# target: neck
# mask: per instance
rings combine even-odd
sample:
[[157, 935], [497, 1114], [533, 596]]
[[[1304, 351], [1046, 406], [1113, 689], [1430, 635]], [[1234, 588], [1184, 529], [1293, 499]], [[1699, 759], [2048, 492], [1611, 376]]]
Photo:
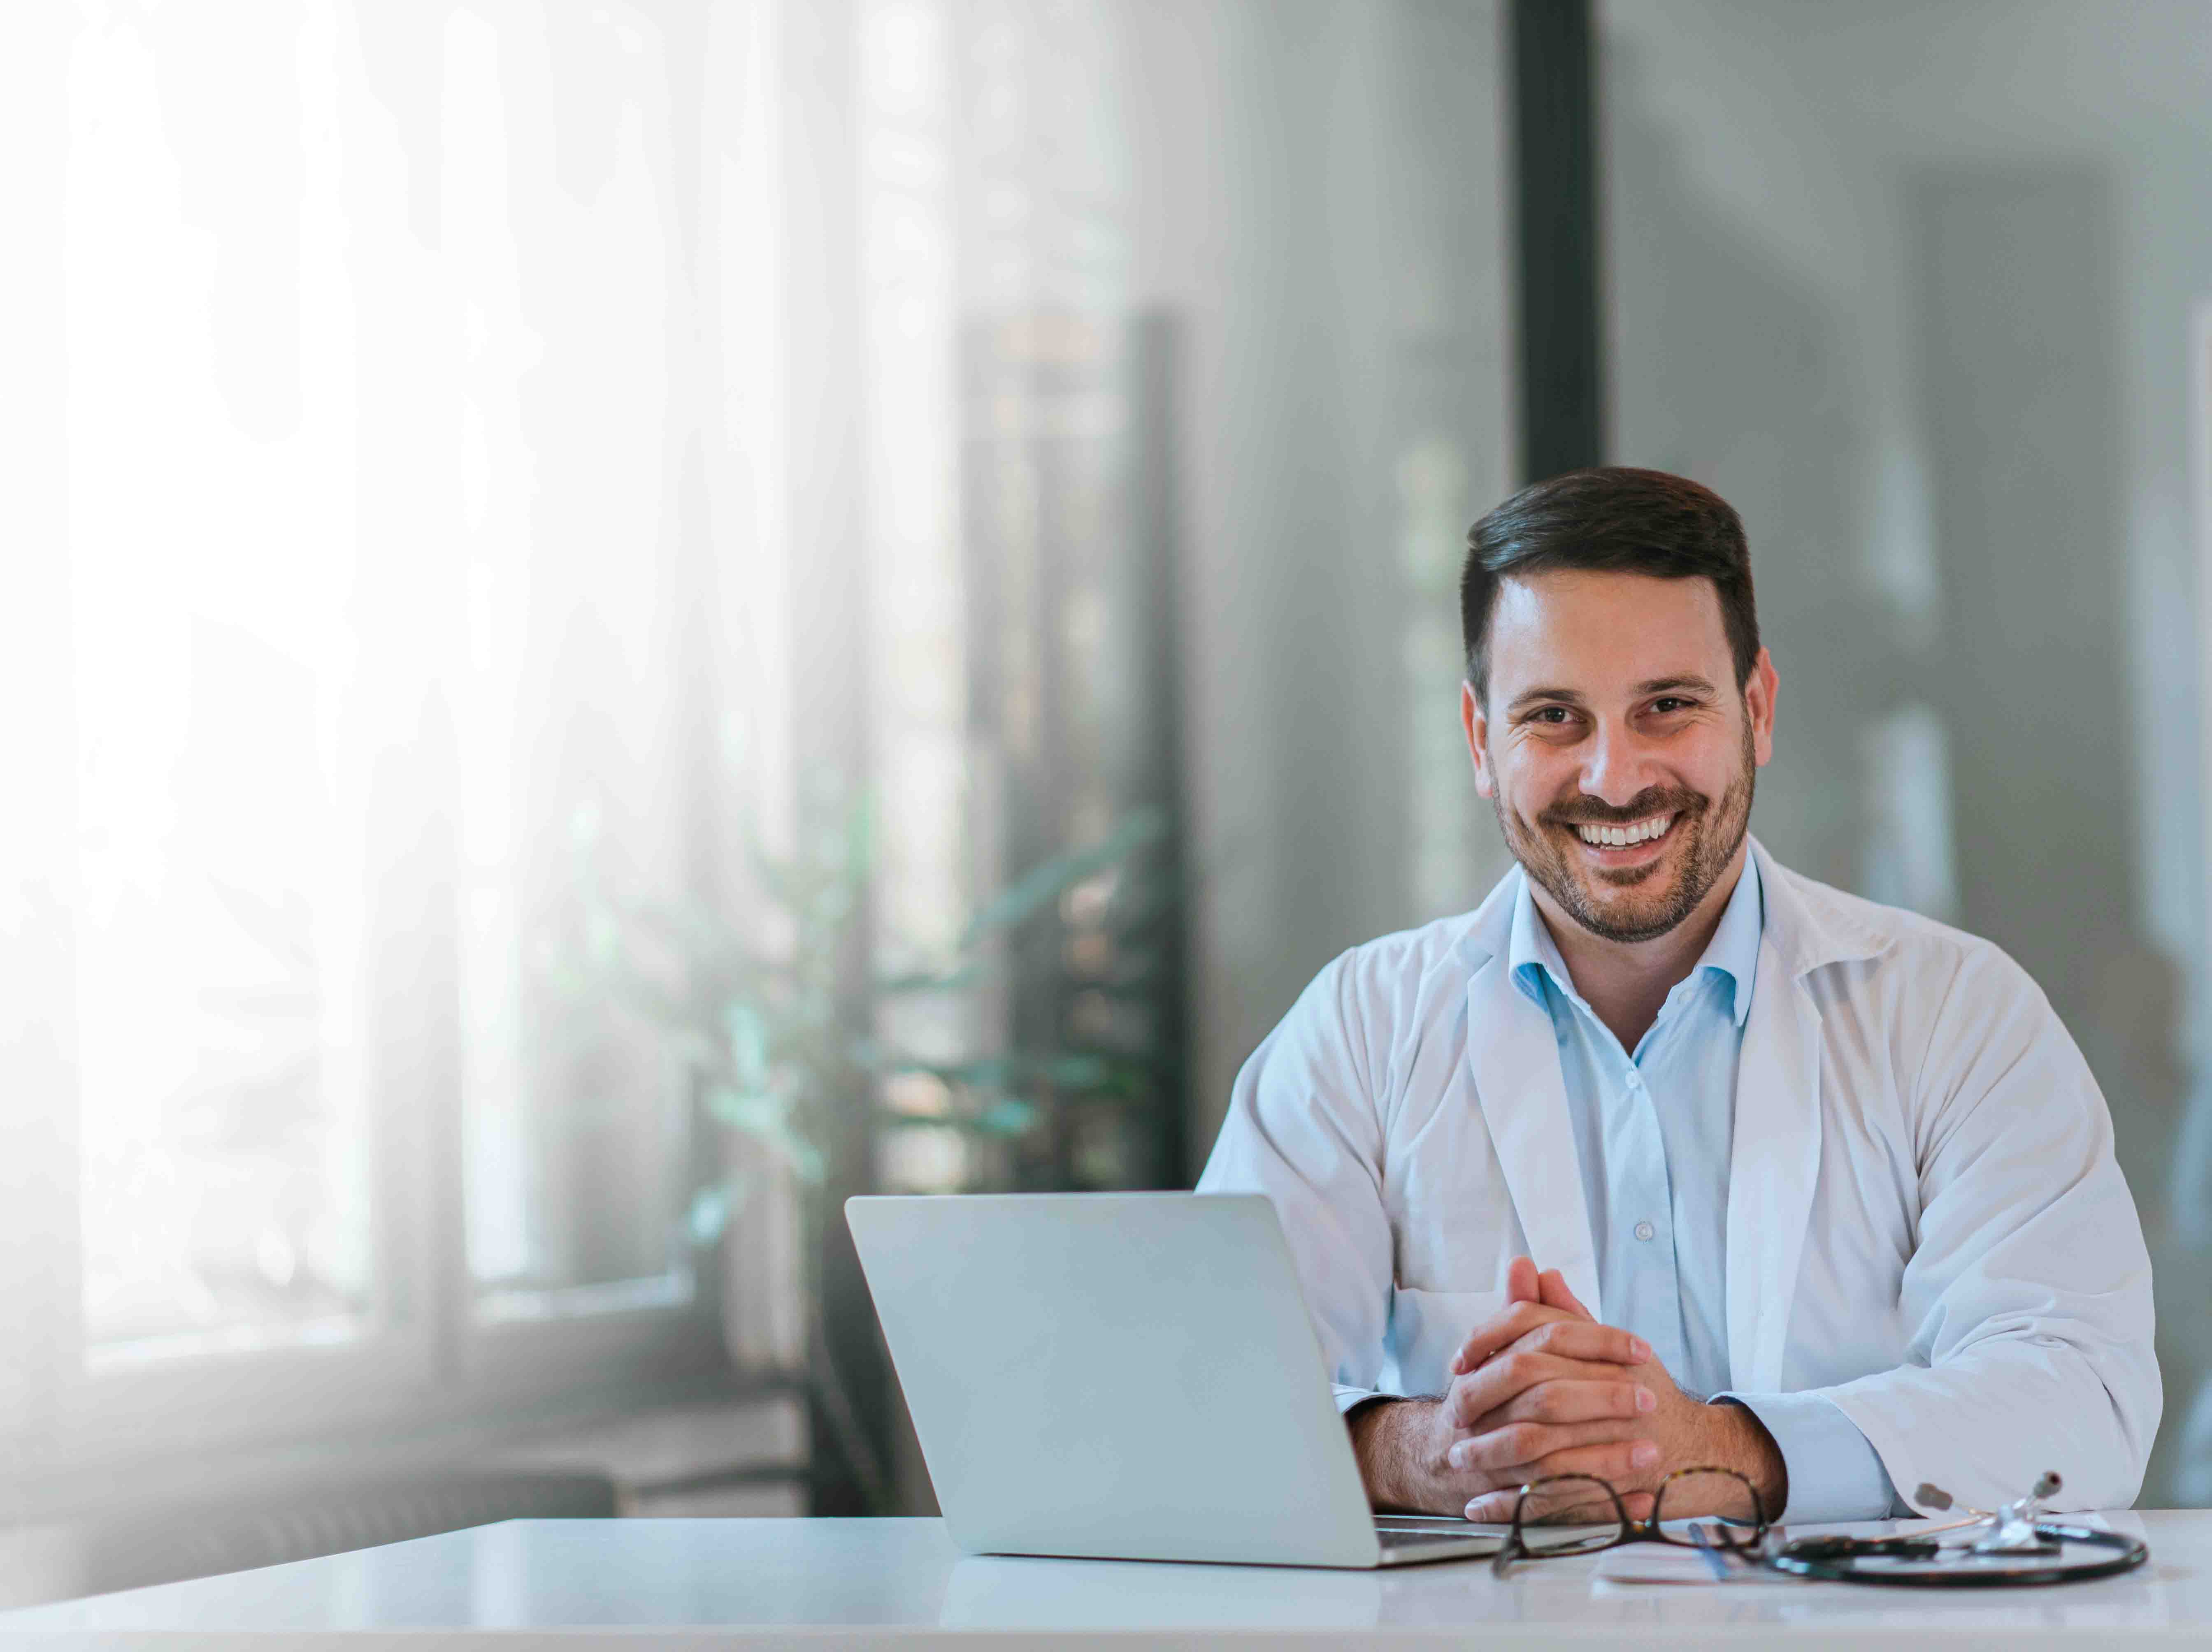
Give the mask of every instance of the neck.
[[1706, 949], [1740, 881], [1748, 853], [1747, 835], [1722, 873], [1688, 916], [1668, 932], [1644, 941], [1620, 942], [1595, 936], [1568, 915], [1546, 890], [1531, 879], [1529, 891], [1577, 990], [1626, 1051], [1632, 1052], [1656, 1018], [1670, 990], [1690, 974]]

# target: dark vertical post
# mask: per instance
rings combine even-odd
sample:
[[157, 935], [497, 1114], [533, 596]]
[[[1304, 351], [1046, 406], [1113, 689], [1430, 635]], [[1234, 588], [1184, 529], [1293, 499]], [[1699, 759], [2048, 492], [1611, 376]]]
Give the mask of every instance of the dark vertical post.
[[1516, 234], [1516, 337], [1520, 372], [1522, 479], [1533, 481], [1602, 461], [1604, 440], [1597, 279], [1597, 230], [1592, 12], [1590, 0], [1508, 0]]
[[1164, 811], [1171, 835], [1160, 851], [1158, 873], [1167, 896], [1152, 937], [1158, 950], [1158, 976], [1152, 989], [1152, 1053], [1159, 1084], [1159, 1111], [1153, 1163], [1155, 1185], [1175, 1189], [1191, 1186], [1198, 1145], [1189, 1141], [1188, 903], [1182, 863], [1186, 818], [1182, 793], [1182, 689], [1178, 446], [1185, 434], [1179, 427], [1176, 384], [1184, 336], [1177, 316], [1158, 308], [1139, 316], [1133, 337], [1136, 446], [1132, 460], [1134, 549], [1140, 565], [1134, 604], [1145, 647], [1144, 682], [1139, 685], [1146, 768], [1133, 778], [1138, 798]]

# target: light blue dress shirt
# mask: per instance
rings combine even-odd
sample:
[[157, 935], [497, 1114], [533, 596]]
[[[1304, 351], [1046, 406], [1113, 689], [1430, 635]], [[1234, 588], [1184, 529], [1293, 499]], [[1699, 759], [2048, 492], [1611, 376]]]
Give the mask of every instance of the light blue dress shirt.
[[1726, 1321], [1728, 1199], [1737, 1067], [1755, 982], [1765, 912], [1757, 864], [1747, 856], [1744, 871], [1698, 967], [1674, 987], [1631, 1056], [1579, 994], [1523, 879], [1513, 914], [1508, 961], [1517, 987], [1547, 1010], [1553, 1026], [1597, 1261], [1599, 1292], [1606, 1321], [1643, 1337], [1680, 1387], [1700, 1397], [1733, 1400], [1752, 1409], [1775, 1440], [1789, 1473], [1788, 1519], [1798, 1521], [1883, 1517], [1895, 1502], [1894, 1488], [1873, 1446], [1834, 1403], [1818, 1394], [1752, 1394], [1730, 1392]]

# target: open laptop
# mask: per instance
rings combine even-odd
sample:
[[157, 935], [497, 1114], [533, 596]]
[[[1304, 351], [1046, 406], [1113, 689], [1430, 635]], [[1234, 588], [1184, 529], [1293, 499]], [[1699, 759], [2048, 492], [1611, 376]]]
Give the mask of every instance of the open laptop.
[[1492, 1554], [1503, 1528], [1371, 1514], [1275, 1213], [1263, 1195], [1115, 1193], [851, 1199], [846, 1212], [945, 1521], [956, 1542], [968, 1552], [1362, 1568]]

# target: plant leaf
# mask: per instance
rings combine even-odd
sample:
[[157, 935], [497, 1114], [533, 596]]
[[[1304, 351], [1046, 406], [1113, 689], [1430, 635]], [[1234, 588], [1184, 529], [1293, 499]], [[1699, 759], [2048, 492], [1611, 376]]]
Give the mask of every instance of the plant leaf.
[[710, 1116], [726, 1127], [766, 1139], [783, 1127], [786, 1109], [781, 1098], [768, 1091], [740, 1092], [724, 1084], [710, 1086], [704, 1102]]
[[764, 1133], [764, 1138], [775, 1146], [796, 1175], [809, 1186], [820, 1186], [826, 1177], [826, 1164], [823, 1153], [817, 1147], [780, 1120], [775, 1127]]
[[885, 995], [940, 993], [964, 990], [978, 983], [981, 975], [981, 964], [971, 962], [951, 971], [923, 970], [879, 976], [874, 983], [874, 991]]
[[802, 875], [793, 863], [772, 853], [760, 835], [757, 823], [748, 817], [740, 823], [739, 830], [748, 861], [763, 891], [787, 913], [802, 910], [806, 902], [801, 890]]
[[748, 1090], [758, 1091], [766, 1084], [769, 1048], [767, 1029], [761, 1017], [750, 1003], [733, 999], [724, 1003], [722, 1015], [727, 1037], [731, 1071], [737, 1084]]
[[698, 1190], [692, 1198], [684, 1219], [685, 1230], [692, 1244], [702, 1248], [718, 1242], [726, 1227], [734, 1206], [727, 1183], [717, 1183]]
[[1057, 1087], [1079, 1090], [1103, 1088], [1115, 1077], [1115, 1063], [1103, 1056], [1078, 1054], [1049, 1057], [1038, 1063], [1039, 1073], [1047, 1082]]
[[947, 1078], [953, 1069], [885, 1044], [875, 1036], [864, 1035], [848, 1039], [843, 1047], [846, 1058], [857, 1066], [878, 1077], [914, 1072], [926, 1072], [939, 1078]]
[[908, 1063], [904, 1070], [925, 1072], [947, 1082], [985, 1091], [1004, 1090], [1018, 1079], [1020, 1064], [1017, 1057], [992, 1056], [951, 1063], [918, 1061]]
[[959, 944], [963, 952], [988, 933], [1018, 925], [1058, 898], [1066, 889], [1166, 835], [1165, 815], [1155, 807], [1134, 811], [1104, 838], [1091, 846], [1046, 861], [1015, 881], [970, 920]]
[[1025, 1133], [1036, 1124], [1037, 1114], [1034, 1105], [1018, 1097], [1002, 1095], [983, 1109], [975, 1121], [977, 1127], [988, 1133], [1006, 1136], [1016, 1136]]

